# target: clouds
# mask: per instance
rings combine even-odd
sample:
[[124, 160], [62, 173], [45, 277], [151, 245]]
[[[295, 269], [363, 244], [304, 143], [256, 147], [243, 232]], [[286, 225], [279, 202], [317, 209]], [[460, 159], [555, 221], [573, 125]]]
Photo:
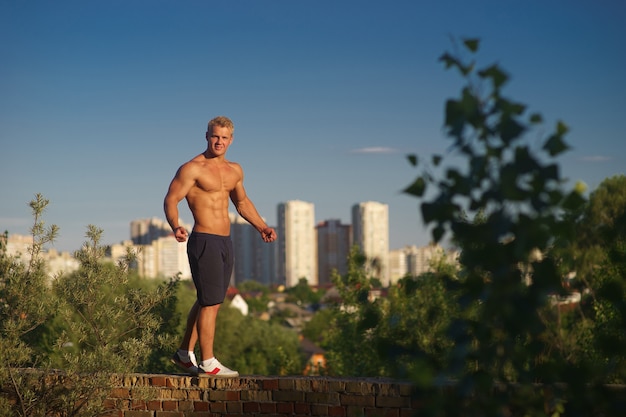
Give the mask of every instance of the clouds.
[[388, 154], [401, 152], [397, 149], [386, 147], [365, 147], [363, 148], [359, 148], [351, 150], [350, 153], [365, 154]]

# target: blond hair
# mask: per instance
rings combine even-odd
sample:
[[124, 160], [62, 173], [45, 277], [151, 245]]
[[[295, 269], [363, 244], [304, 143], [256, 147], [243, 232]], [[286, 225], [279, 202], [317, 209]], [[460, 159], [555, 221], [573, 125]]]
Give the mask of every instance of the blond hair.
[[208, 122], [208, 126], [207, 131], [212, 134], [212, 129], [214, 126], [223, 127], [230, 129], [231, 133], [231, 135], [234, 131], [234, 125], [232, 121], [228, 117], [224, 116], [217, 116]]

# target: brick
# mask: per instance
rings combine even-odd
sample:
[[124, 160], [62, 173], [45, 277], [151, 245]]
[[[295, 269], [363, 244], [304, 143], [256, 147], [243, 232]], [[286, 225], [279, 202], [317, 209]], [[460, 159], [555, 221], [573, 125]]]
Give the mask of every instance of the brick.
[[201, 392], [197, 390], [188, 390], [187, 393], [187, 399], [196, 401], [201, 399]]
[[183, 411], [190, 411], [194, 410], [193, 402], [191, 401], [180, 401], [178, 404], [178, 410]]
[[240, 402], [227, 402], [226, 405], [226, 409], [228, 413], [239, 413], [239, 415], [242, 411], [242, 403]]
[[397, 409], [392, 409], [372, 408], [366, 408], [364, 411], [364, 416], [367, 417], [399, 417], [399, 410]]
[[360, 381], [346, 381], [345, 391], [349, 393], [372, 394], [374, 393], [373, 384]]
[[187, 390], [177, 389], [170, 389], [170, 398], [175, 399], [184, 400], [182, 399], [187, 399], [187, 395], [188, 391]]
[[263, 389], [268, 390], [275, 390], [279, 388], [279, 380], [277, 379], [271, 379], [269, 380], [263, 380], [262, 385]]
[[364, 408], [363, 407], [353, 406], [347, 406], [346, 409], [346, 417], [363, 417], [364, 412]]
[[384, 408], [406, 408], [410, 407], [410, 399], [407, 397], [376, 397], [375, 401], [377, 407]]
[[345, 417], [346, 415], [346, 411], [344, 407], [338, 406], [329, 406], [328, 409], [328, 416], [335, 417]]
[[310, 407], [310, 415], [317, 416], [328, 416], [329, 414], [329, 406], [327, 405], [315, 404], [311, 404]]
[[260, 410], [260, 406], [258, 402], [244, 402], [243, 405], [243, 412], [246, 413], [250, 413], [259, 412]]
[[146, 402], [147, 410], [161, 410], [162, 408], [161, 401], [157, 400], [154, 400]]
[[209, 405], [210, 412], [223, 413], [226, 411], [226, 403], [224, 402], [211, 402]]
[[329, 382], [328, 380], [319, 378], [320, 379], [313, 379], [310, 381], [311, 389], [312, 391], [317, 392], [329, 392]]
[[307, 415], [311, 414], [311, 409], [310, 404], [306, 403], [298, 403], [294, 404], [294, 412], [298, 414], [307, 414]]
[[209, 394], [209, 400], [212, 401], [225, 401], [227, 398], [227, 392], [223, 391], [210, 391]]
[[[260, 407], [260, 412], [263, 414], [276, 414], [278, 405], [274, 403], [259, 403]], [[289, 404], [287, 405], [292, 405], [290, 404]]]
[[279, 402], [300, 402], [304, 401], [304, 393], [296, 391], [273, 391], [273, 397], [274, 401]]
[[275, 412], [282, 414], [293, 414], [294, 410], [294, 406], [293, 403], [277, 403], [279, 404], [275, 404]]
[[153, 386], [163, 387], [167, 386], [166, 378], [161, 376], [150, 377], [150, 385]]
[[310, 392], [305, 395], [306, 402], [313, 404], [340, 405], [340, 398], [339, 394], [335, 393], [325, 392], [324, 393], [320, 392]]
[[272, 392], [267, 390], [263, 390], [259, 391], [241, 391], [240, 397], [242, 401], [251, 401], [266, 402], [271, 401], [272, 397]]
[[342, 394], [340, 397], [340, 405], [357, 405], [365, 407], [369, 406], [370, 407], [374, 407], [375, 403], [374, 397], [370, 396], [359, 395], [355, 395]]
[[128, 389], [120, 388], [116, 388], [111, 391], [110, 397], [111, 395], [111, 398], [130, 398], [130, 390]]
[[124, 414], [125, 417], [152, 417], [152, 411], [126, 411]]
[[292, 390], [294, 389], [295, 383], [293, 379], [285, 378], [283, 378], [278, 380], [278, 389], [283, 390]]
[[158, 411], [157, 413], [156, 411], [155, 417], [182, 417], [183, 414], [177, 411]]
[[144, 400], [131, 400], [130, 408], [133, 410], [147, 410], [147, 406]]
[[178, 409], [178, 402], [176, 401], [163, 401], [162, 404], [162, 410], [167, 411], [173, 411]]
[[171, 399], [173, 390], [169, 389], [162, 389], [160, 390], [159, 391], [158, 398], [163, 399]]
[[299, 391], [306, 392], [311, 391], [311, 386], [310, 379], [306, 378], [295, 378], [293, 382], [294, 382], [294, 389]]
[[196, 411], [209, 411], [209, 404], [208, 402], [200, 401], [194, 401], [193, 403], [195, 412]]

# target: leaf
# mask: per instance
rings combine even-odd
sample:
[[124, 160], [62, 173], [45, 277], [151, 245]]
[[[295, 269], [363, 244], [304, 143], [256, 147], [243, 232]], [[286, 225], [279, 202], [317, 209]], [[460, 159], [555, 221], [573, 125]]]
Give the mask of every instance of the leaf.
[[527, 129], [522, 125], [515, 120], [509, 117], [504, 117], [498, 126], [500, 136], [504, 143], [508, 144], [513, 140], [517, 138]]
[[553, 157], [569, 149], [568, 145], [564, 142], [560, 134], [556, 134], [551, 136], [550, 136], [542, 148], [545, 150]]
[[440, 155], [436, 155], [436, 154], [432, 156], [432, 162], [434, 166], [438, 166], [442, 160], [442, 157]]
[[418, 177], [413, 183], [403, 190], [404, 193], [420, 197], [423, 195], [426, 188], [426, 182], [423, 177]]
[[410, 154], [406, 156], [410, 164], [415, 167], [418, 163], [418, 156], [414, 154]]
[[509, 78], [507, 74], [496, 65], [493, 65], [483, 70], [478, 72], [479, 76], [482, 78], [490, 78], [493, 83], [495, 88], [498, 89], [507, 82], [508, 78]]
[[537, 124], [541, 123], [543, 122], [543, 118], [541, 114], [539, 113], [532, 113], [529, 119], [530, 123]]
[[437, 225], [433, 230], [432, 232], [433, 240], [435, 243], [440, 242], [445, 232], [443, 226], [439, 225]]
[[561, 135], [565, 135], [569, 130], [569, 129], [567, 125], [560, 121], [557, 124], [557, 134]]
[[475, 52], [479, 49], [480, 39], [476, 38], [470, 38], [462, 40], [464, 44], [471, 52]]

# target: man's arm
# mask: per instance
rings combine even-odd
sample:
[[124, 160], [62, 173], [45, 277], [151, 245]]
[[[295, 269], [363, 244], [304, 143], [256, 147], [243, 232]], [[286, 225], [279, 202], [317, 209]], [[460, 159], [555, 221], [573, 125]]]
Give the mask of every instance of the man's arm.
[[179, 218], [178, 203], [183, 199], [194, 184], [193, 176], [191, 175], [189, 166], [186, 164], [179, 168], [175, 176], [171, 182], [167, 193], [164, 199], [164, 208], [166, 219], [173, 231], [177, 241], [182, 242], [186, 241], [188, 234], [184, 227], [179, 226]]
[[267, 225], [258, 212], [251, 200], [247, 196], [243, 183], [243, 174], [241, 179], [230, 193], [230, 197], [238, 213], [260, 233], [263, 240], [268, 243], [274, 241], [277, 236], [275, 230]]

